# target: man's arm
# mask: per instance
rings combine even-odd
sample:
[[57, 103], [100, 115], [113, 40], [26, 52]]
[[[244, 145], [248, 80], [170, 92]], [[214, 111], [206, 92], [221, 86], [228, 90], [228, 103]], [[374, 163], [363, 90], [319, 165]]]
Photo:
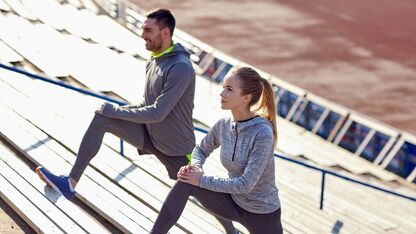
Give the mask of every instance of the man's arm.
[[139, 123], [155, 123], [163, 121], [180, 99], [194, 78], [194, 72], [192, 67], [184, 63], [176, 63], [170, 70], [161, 93], [152, 105], [144, 106], [140, 108], [121, 108], [108, 103], [103, 106], [102, 115], [112, 118], [116, 118]]
[[119, 107], [122, 107], [120, 108], [131, 109], [137, 109], [145, 106], [145, 101], [143, 97], [142, 99], [139, 103], [133, 104], [127, 104]]

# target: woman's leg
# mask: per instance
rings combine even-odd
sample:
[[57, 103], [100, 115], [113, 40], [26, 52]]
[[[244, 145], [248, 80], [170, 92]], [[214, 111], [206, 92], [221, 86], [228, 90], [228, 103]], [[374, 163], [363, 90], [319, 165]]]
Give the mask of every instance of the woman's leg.
[[[143, 150], [148, 153], [153, 153], [166, 168], [168, 174], [171, 179], [177, 180], [177, 174], [180, 168], [183, 166], [188, 164], [188, 159], [184, 156], [168, 156], [155, 149], [148, 136], [148, 134], [146, 130], [145, 133], [145, 139], [143, 147]], [[220, 217], [216, 216], [214, 216], [220, 223], [223, 227], [226, 233], [235, 233], [235, 229], [233, 225], [232, 221], [224, 219]]]
[[283, 229], [281, 223], [281, 209], [279, 208], [278, 210], [272, 213], [266, 214], [258, 214], [250, 212], [243, 210], [241, 212], [242, 219], [241, 224], [246, 227], [248, 231], [252, 234], [283, 234]]
[[[240, 221], [239, 207], [234, 202], [229, 194], [214, 192], [182, 182], [177, 182], [168, 195], [156, 220], [151, 233], [167, 233], [171, 227], [175, 224], [180, 217], [187, 202], [189, 196], [193, 196], [207, 209], [216, 216], [226, 220], [231, 220]], [[234, 232], [234, 230], [228, 230], [228, 232]]]
[[138, 148], [143, 148], [144, 125], [127, 121], [105, 117], [96, 113], [83, 137], [79, 149], [75, 163], [70, 173], [69, 177], [77, 182], [79, 180], [88, 164], [98, 152], [101, 146], [105, 132], [109, 132], [117, 136]]

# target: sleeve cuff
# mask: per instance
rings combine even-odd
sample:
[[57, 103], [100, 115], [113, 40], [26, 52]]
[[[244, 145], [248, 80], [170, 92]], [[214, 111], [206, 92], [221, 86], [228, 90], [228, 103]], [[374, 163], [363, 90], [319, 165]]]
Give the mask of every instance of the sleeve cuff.
[[115, 112], [116, 112], [117, 108], [117, 107], [110, 103], [106, 102], [104, 105], [104, 107], [102, 109], [102, 115], [108, 117], [112, 117]]
[[208, 180], [207, 176], [203, 175], [202, 175], [200, 179], [199, 187], [204, 188], [206, 188], [206, 185], [208, 181], [206, 180]]

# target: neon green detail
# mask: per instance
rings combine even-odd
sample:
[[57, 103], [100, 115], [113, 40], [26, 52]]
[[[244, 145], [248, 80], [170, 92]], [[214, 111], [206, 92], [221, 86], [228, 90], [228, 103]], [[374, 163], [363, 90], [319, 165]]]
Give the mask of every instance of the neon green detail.
[[186, 156], [188, 160], [188, 165], [191, 165], [192, 161], [192, 154], [187, 154]]
[[163, 51], [164, 52], [159, 53], [155, 53], [153, 51], [151, 55], [152, 57], [153, 58], [158, 58], [168, 53], [172, 52], [174, 48], [174, 44], [172, 40], [171, 45], [171, 46]]

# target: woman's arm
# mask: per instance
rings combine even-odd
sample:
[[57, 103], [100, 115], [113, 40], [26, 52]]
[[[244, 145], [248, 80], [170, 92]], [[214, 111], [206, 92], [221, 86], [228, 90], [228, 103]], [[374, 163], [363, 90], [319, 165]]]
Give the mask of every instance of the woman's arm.
[[[249, 156], [249, 160], [245, 168], [243, 173], [240, 177], [232, 178], [218, 178], [211, 176], [201, 175], [199, 182], [199, 186], [206, 189], [218, 192], [228, 193], [235, 194], [243, 193], [247, 193], [251, 192], [254, 187], [259, 179], [263, 174], [268, 161], [273, 151], [273, 134], [271, 128], [261, 129], [256, 137], [252, 150]], [[274, 172], [265, 172], [268, 173], [275, 173]]]
[[219, 134], [221, 123], [222, 120], [219, 120], [210, 130], [207, 135], [203, 138], [200, 144], [195, 147], [192, 153], [192, 164], [197, 167], [202, 168], [203, 165], [207, 157], [211, 154], [213, 150], [219, 147], [220, 143], [219, 138]]
[[210, 130], [206, 136], [202, 140], [200, 144], [195, 147], [192, 153], [192, 165], [187, 165], [181, 167], [177, 174], [178, 180], [187, 183], [199, 186], [200, 177], [202, 176], [203, 172], [202, 168], [205, 161], [207, 157], [211, 154], [213, 150], [219, 147], [220, 143], [219, 137], [221, 126], [221, 120], [219, 120]]

